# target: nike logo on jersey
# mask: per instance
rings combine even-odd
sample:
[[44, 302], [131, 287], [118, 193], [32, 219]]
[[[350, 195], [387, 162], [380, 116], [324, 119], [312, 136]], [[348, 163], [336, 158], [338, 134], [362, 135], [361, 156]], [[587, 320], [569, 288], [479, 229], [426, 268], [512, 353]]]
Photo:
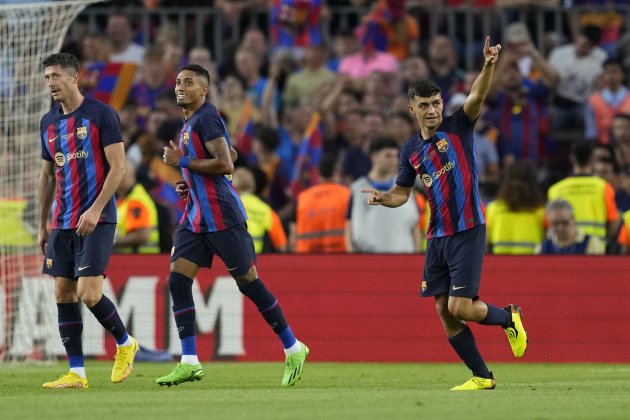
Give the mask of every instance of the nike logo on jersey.
[[86, 265], [88, 266], [79, 267], [78, 270], [81, 271], [82, 271], [92, 266], [90, 265]]
[[454, 291], [462, 289], [468, 286], [453, 286], [452, 289]]
[[414, 168], [417, 172], [421, 166], [419, 163], [418, 165], [414, 165]]
[[58, 138], [60, 137], [58, 136], [57, 136], [53, 138], [48, 140], [49, 142], [53, 142]]
[[227, 270], [231, 272], [232, 271], [237, 269], [238, 267], [239, 266], [231, 268], [227, 267]]

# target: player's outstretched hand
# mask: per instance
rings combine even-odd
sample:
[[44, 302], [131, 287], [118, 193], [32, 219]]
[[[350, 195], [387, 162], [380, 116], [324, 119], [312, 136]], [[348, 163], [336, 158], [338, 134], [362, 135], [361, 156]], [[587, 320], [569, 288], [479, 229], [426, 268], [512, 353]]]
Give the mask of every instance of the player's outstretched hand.
[[47, 229], [43, 228], [44, 229], [39, 229], [37, 242], [38, 240], [38, 245], [43, 254], [45, 254], [47, 247], [47, 243], [49, 239], [49, 233]]
[[180, 180], [176, 181], [176, 192], [180, 198], [186, 200], [188, 196], [189, 191], [189, 187], [187, 183], [183, 180]]
[[375, 205], [380, 205], [383, 201], [383, 194], [379, 191], [375, 189], [362, 189], [361, 192], [363, 193], [367, 193], [368, 195], [367, 201], [368, 205], [377, 206]]
[[493, 64], [497, 61], [501, 48], [501, 44], [497, 44], [493, 46], [490, 46], [490, 36], [486, 36], [483, 52], [486, 64]]
[[163, 160], [167, 164], [175, 166], [179, 166], [180, 159], [182, 158], [182, 154], [178, 146], [171, 140], [168, 145], [164, 147]]

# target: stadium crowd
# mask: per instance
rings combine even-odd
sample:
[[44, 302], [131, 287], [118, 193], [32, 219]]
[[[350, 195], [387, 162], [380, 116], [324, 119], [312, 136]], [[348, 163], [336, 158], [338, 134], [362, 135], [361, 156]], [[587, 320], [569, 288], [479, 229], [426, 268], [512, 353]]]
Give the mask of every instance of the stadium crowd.
[[[407, 13], [404, 1], [386, 0], [333, 2], [370, 7], [352, 29], [332, 27], [330, 43], [326, 45], [320, 23], [332, 15], [324, 0], [289, 2], [278, 0], [270, 2], [268, 25], [244, 27], [237, 48], [218, 63], [207, 45], [183, 47], [177, 23], [162, 22], [143, 46], [135, 42], [136, 26], [123, 11], [112, 9], [102, 27], [88, 27], [75, 39], [68, 37], [63, 50], [76, 54], [82, 62], [81, 89], [86, 95], [107, 100], [119, 111], [128, 162], [127, 177], [117, 192], [119, 221], [116, 248], [119, 252], [170, 252], [173, 232], [185, 206], [175, 193], [175, 182], [182, 178], [178, 169], [161, 161], [162, 148], [171, 140], [178, 141], [183, 117], [174, 97], [175, 77], [182, 64], [199, 63], [209, 70], [212, 78], [208, 99], [220, 110], [238, 155], [232, 182], [243, 198], [257, 252], [354, 252], [411, 253], [424, 251], [429, 208], [419, 176], [414, 200], [395, 210], [369, 207], [360, 191], [367, 187], [389, 191], [396, 179], [400, 146], [416, 131], [416, 122], [408, 112], [407, 86], [418, 79], [431, 78], [441, 87], [445, 116], [461, 107], [479, 70], [475, 67], [463, 69], [460, 41], [439, 33], [428, 37], [418, 21]], [[498, 254], [573, 253], [593, 254], [630, 253], [630, 101], [627, 80], [630, 69], [630, 31], [624, 33], [624, 10], [615, 11], [613, 1], [609, 10], [622, 20], [598, 19], [597, 12], [581, 14], [579, 31], [545, 34], [546, 46], [535, 45], [527, 22], [514, 21], [500, 31], [503, 49], [488, 100], [475, 129], [479, 179], [487, 222], [487, 252]], [[264, 1], [214, 1], [227, 20], [237, 20], [247, 7], [260, 6]], [[146, 7], [168, 7], [168, 2], [144, 1]]]

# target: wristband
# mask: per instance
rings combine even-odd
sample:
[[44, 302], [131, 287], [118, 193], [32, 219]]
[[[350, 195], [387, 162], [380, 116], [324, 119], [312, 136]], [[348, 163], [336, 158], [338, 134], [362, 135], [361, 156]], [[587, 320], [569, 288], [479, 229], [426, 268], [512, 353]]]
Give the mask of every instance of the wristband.
[[179, 166], [182, 168], [188, 168], [190, 161], [190, 160], [188, 157], [184, 156], [182, 156], [179, 161]]

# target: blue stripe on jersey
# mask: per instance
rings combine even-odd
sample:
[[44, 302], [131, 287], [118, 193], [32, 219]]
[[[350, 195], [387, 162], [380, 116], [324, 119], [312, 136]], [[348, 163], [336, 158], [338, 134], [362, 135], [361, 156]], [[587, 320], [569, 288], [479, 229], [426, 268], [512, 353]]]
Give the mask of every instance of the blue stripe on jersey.
[[[216, 230], [216, 225], [213, 217], [208, 218], [204, 215], [213, 215], [212, 211], [209, 204], [209, 199], [206, 192], [204, 181], [204, 177], [202, 174], [189, 171], [189, 174], [191, 178], [190, 188], [195, 190], [200, 207], [201, 215], [199, 226], [202, 231], [204, 223], [209, 229]], [[206, 156], [198, 157], [194, 146], [189, 148], [188, 148], [190, 156], [195, 159], [201, 158], [202, 160]], [[193, 141], [191, 133], [190, 135], [190, 141]]]
[[[432, 208], [432, 212], [431, 214], [434, 221], [435, 219], [435, 236], [439, 236], [444, 234], [444, 222], [441, 215], [440, 209], [444, 199], [443, 199], [441, 190], [437, 181], [433, 181], [435, 182], [432, 186], [432, 191], [434, 199], [435, 205], [435, 212]], [[430, 158], [428, 158], [424, 161], [427, 169], [427, 174], [433, 178], [433, 173], [437, 171]], [[424, 152], [423, 155], [427, 155]]]
[[89, 120], [82, 118], [81, 125], [88, 128], [88, 133], [87, 137], [83, 141], [84, 149], [89, 153], [89, 157], [86, 161], [87, 182], [88, 200], [85, 205], [92, 203], [96, 198], [96, 189], [97, 185], [96, 180], [95, 157], [92, 145], [91, 124]]
[[[450, 192], [453, 198], [449, 200], [449, 210], [455, 205], [454, 212], [451, 212], [451, 216], [456, 215], [458, 230], [462, 231], [466, 229], [465, 217], [463, 210], [460, 215], [459, 209], [464, 209], [465, 202], [466, 198], [463, 186], [463, 176], [457, 154], [455, 148], [452, 144], [453, 140], [445, 133], [437, 133], [437, 138], [446, 138], [449, 143], [449, 146], [446, 155], [447, 162], [450, 161], [454, 162], [454, 167], [450, 172], [452, 174], [446, 174], [449, 180]], [[444, 159], [443, 160], [443, 164], [445, 164]]]
[[[76, 159], [77, 167], [77, 171], [80, 205], [78, 209], [79, 213], [79, 217], [89, 206], [89, 201], [88, 203], [89, 196], [87, 187], [90, 177], [85, 175], [87, 175], [87, 166], [89, 161], [93, 159], [93, 155], [88, 154], [88, 157], [83, 159]], [[76, 123], [80, 121], [72, 117], [74, 124], [73, 135], [70, 140], [74, 142], [76, 153], [80, 150], [85, 150], [84, 145], [85, 140], [81, 140], [76, 137], [76, 130], [80, 125]], [[81, 174], [84, 174], [82, 177]]]
[[[74, 207], [72, 196], [72, 177], [70, 163], [66, 161], [63, 167], [64, 181], [66, 193], [65, 196], [66, 207], [62, 216], [63, 223], [60, 229], [69, 229], [72, 214], [72, 210]], [[62, 119], [59, 123], [60, 138], [59, 143], [61, 152], [65, 155], [64, 159], [68, 156], [69, 152], [67, 137], [67, 119]]]
[[238, 194], [233, 188], [231, 182], [224, 176], [221, 177], [221, 182], [223, 182], [230, 193], [234, 198], [238, 206], [247, 221], [247, 214], [241, 199], [240, 198]]

